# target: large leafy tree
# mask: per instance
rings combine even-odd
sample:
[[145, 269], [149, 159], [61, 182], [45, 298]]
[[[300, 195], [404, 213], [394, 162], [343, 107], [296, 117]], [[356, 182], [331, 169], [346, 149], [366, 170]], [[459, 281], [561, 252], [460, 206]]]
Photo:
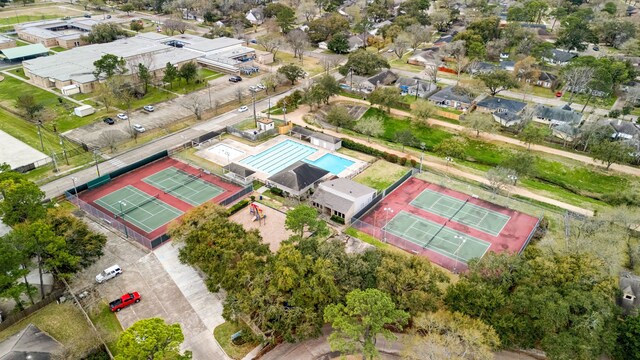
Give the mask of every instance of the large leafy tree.
[[35, 122], [44, 108], [44, 104], [36, 99], [32, 94], [23, 94], [18, 96], [16, 100], [16, 107], [22, 111], [27, 119], [32, 122]]
[[615, 352], [615, 357], [620, 360], [627, 359], [638, 359], [640, 356], [640, 315], [636, 315], [632, 316], [627, 316], [619, 323], [618, 328], [617, 348]]
[[165, 68], [163, 80], [165, 83], [169, 83], [172, 88], [173, 83], [179, 76], [179, 71], [176, 66], [168, 62]]
[[494, 96], [500, 92], [506, 90], [519, 87], [519, 84], [511, 73], [505, 70], [496, 70], [491, 72], [483, 74], [478, 75], [478, 77], [485, 85], [489, 91], [490, 95]]
[[291, 86], [295, 84], [296, 80], [304, 78], [305, 72], [300, 66], [293, 64], [288, 64], [281, 67], [276, 71], [286, 77], [291, 82]]
[[592, 15], [581, 12], [579, 13], [575, 13], [564, 18], [562, 22], [562, 27], [558, 34], [558, 38], [556, 41], [556, 45], [570, 51], [575, 50], [580, 51], [584, 51], [587, 46], [586, 44], [595, 42], [597, 39], [593, 33], [589, 25], [591, 20]]
[[372, 92], [368, 97], [369, 102], [372, 104], [376, 104], [382, 107], [386, 108], [387, 113], [390, 113], [392, 106], [401, 102], [400, 89], [393, 87], [379, 87]]
[[328, 339], [332, 349], [348, 354], [361, 353], [364, 359], [374, 359], [378, 354], [376, 347], [377, 336], [381, 335], [390, 340], [396, 339], [394, 335], [386, 326], [394, 326], [400, 329], [408, 322], [409, 314], [398, 309], [389, 295], [377, 289], [369, 289], [365, 290], [355, 290], [346, 295], [346, 303], [331, 304], [324, 309], [324, 320], [332, 324], [334, 331]]
[[184, 355], [180, 351], [180, 346], [184, 340], [184, 336], [181, 329], [180, 324], [166, 324], [164, 320], [159, 318], [150, 318], [138, 321], [126, 330], [120, 334], [117, 344], [118, 353], [115, 357], [116, 360], [134, 360], [167, 359], [178, 360], [191, 359], [191, 354], [188, 350]]
[[197, 77], [198, 73], [198, 67], [195, 62], [188, 62], [180, 67], [179, 72], [179, 76], [184, 79], [185, 79], [186, 83], [189, 84], [191, 80], [195, 79]]
[[331, 13], [330, 15], [321, 17], [310, 21], [308, 25], [309, 27], [308, 33], [310, 41], [316, 43], [324, 41], [337, 34], [343, 33], [350, 28], [349, 21], [342, 15], [335, 13]]
[[499, 127], [497, 122], [493, 118], [490, 114], [483, 113], [476, 111], [466, 115], [460, 119], [462, 124], [476, 132], [476, 137], [479, 137], [480, 132], [484, 132], [491, 133], [496, 131]]
[[318, 232], [324, 232], [326, 223], [318, 218], [318, 213], [317, 209], [307, 205], [302, 204], [297, 206], [293, 209], [287, 212], [285, 222], [285, 228], [294, 232], [298, 237], [304, 237], [304, 232], [309, 232], [313, 233]]
[[362, 134], [367, 136], [367, 141], [370, 141], [370, 139], [373, 135], [374, 138], [379, 136], [384, 133], [384, 118], [380, 116], [373, 116], [369, 117], [363, 118], [357, 121], [353, 129], [358, 132]]
[[521, 257], [490, 253], [480, 261], [471, 261], [468, 274], [463, 275], [460, 281], [447, 289], [446, 301], [450, 309], [482, 320], [493, 327], [499, 335], [503, 345], [527, 348], [538, 346], [551, 358], [564, 359], [582, 359], [595, 358], [610, 351], [615, 339], [614, 329], [616, 310], [614, 301], [616, 282], [608, 274], [603, 262], [589, 254], [579, 254], [544, 256], [534, 250]]
[[144, 94], [146, 94], [148, 90], [149, 83], [151, 82], [152, 78], [152, 73], [150, 72], [148, 67], [141, 63], [139, 63], [137, 67], [137, 75], [139, 79], [143, 86], [143, 90]]
[[607, 139], [592, 145], [591, 150], [591, 154], [595, 160], [599, 160], [606, 165], [607, 171], [613, 163], [624, 164], [630, 162], [632, 153], [634, 152], [634, 148], [620, 141], [612, 141]]
[[336, 33], [327, 44], [327, 48], [333, 52], [337, 54], [345, 54], [349, 52], [350, 46], [348, 42], [348, 38], [346, 34], [342, 33]]
[[105, 78], [110, 78], [117, 74], [123, 74], [127, 71], [126, 66], [126, 62], [124, 58], [119, 58], [115, 55], [111, 54], [104, 54], [100, 59], [96, 60], [93, 64], [95, 69], [94, 68], [93, 74], [96, 78], [100, 78], [103, 73]]
[[104, 43], [108, 43], [114, 41], [120, 37], [126, 37], [127, 34], [125, 30], [116, 23], [101, 23], [93, 26], [91, 32], [84, 36], [84, 40], [91, 44]]
[[326, 114], [325, 120], [337, 128], [341, 127], [346, 128], [350, 128], [355, 120], [346, 107], [338, 105], [334, 105], [329, 108]]
[[12, 176], [11, 172], [6, 174], [2, 173], [4, 176], [0, 177], [0, 189], [3, 199], [0, 203], [0, 215], [5, 224], [12, 226], [29, 221], [34, 221], [45, 217], [46, 209], [43, 203], [45, 195], [35, 183], [25, 180], [19, 176]]
[[390, 67], [386, 59], [377, 53], [367, 51], [363, 49], [360, 49], [350, 54], [349, 54], [347, 63], [338, 70], [342, 75], [346, 75], [350, 71], [357, 75], [373, 75], [379, 72], [381, 69]]
[[[25, 292], [28, 293], [32, 304], [34, 303], [31, 295], [29, 283], [26, 280], [26, 276], [30, 270], [26, 267], [23, 267], [23, 257], [19, 250], [15, 248], [10, 238], [10, 234], [0, 238], [0, 298], [9, 298], [13, 299], [20, 310], [23, 310], [23, 303], [22, 296]], [[24, 278], [25, 282], [21, 283], [17, 282], [19, 278]]]

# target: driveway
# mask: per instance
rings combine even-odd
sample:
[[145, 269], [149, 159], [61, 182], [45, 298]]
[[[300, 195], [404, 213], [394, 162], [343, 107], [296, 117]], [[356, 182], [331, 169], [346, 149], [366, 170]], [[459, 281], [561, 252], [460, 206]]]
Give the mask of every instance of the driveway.
[[73, 279], [72, 286], [76, 291], [95, 284], [95, 275], [107, 267], [117, 263], [124, 270], [121, 276], [96, 286], [101, 299], [107, 302], [111, 301], [128, 292], [139, 291], [142, 301], [115, 314], [125, 330], [138, 320], [155, 317], [163, 318], [167, 323], [180, 323], [185, 339], [181, 348], [192, 351], [194, 359], [228, 359], [215, 340], [212, 333], [214, 327], [222, 321], [222, 301], [220, 295], [209, 293], [197, 272], [190, 267], [180, 264], [177, 258], [177, 249], [169, 243], [154, 252], [150, 252], [124, 239], [90, 220], [86, 220], [91, 229], [106, 235], [108, 239], [103, 256], [94, 264]]

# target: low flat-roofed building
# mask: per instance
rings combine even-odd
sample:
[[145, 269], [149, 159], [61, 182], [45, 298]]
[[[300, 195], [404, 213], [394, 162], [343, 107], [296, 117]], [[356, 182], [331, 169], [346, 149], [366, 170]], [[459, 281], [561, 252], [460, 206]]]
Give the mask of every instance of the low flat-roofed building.
[[49, 55], [49, 50], [41, 44], [34, 44], [18, 47], [9, 48], [0, 50], [0, 57], [3, 61], [10, 62], [17, 62]]
[[16, 41], [13, 39], [12, 38], [1, 35], [0, 36], [0, 50], [5, 49], [16, 47]]
[[102, 21], [93, 19], [81, 18], [80, 19], [62, 20], [49, 20], [17, 24], [14, 28], [19, 38], [32, 43], [39, 43], [47, 47], [52, 47], [59, 46], [68, 49], [75, 47], [86, 45], [86, 41], [82, 40], [82, 36], [91, 31], [92, 27], [100, 23]]
[[376, 194], [376, 190], [348, 179], [342, 178], [327, 181], [319, 184], [317, 189], [310, 199], [314, 207], [320, 209], [321, 213], [331, 216], [336, 216], [344, 219], [348, 223], [349, 219], [371, 202]]

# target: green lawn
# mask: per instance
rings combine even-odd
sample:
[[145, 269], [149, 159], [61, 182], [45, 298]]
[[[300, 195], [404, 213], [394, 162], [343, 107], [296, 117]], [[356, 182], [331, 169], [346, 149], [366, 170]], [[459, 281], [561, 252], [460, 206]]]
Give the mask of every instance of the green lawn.
[[224, 76], [224, 74], [205, 68], [202, 68], [198, 71], [200, 72], [200, 76], [208, 80], [212, 80], [222, 76]]
[[214, 329], [213, 335], [222, 348], [223, 348], [227, 355], [234, 359], [241, 359], [259, 344], [257, 341], [249, 341], [241, 345], [236, 345], [232, 343], [230, 336], [241, 330], [245, 333], [251, 334], [251, 330], [243, 323], [236, 323], [227, 321], [221, 324]]
[[[134, 100], [131, 105], [131, 110], [139, 109], [146, 105], [150, 105], [159, 103], [173, 99], [177, 97], [176, 95], [158, 88], [150, 86], [148, 89], [148, 91], [143, 98]], [[117, 105], [118, 108], [125, 110], [127, 105], [122, 103]], [[178, 92], [174, 90], [167, 89], [171, 91]]]
[[63, 52], [69, 50], [59, 46], [55, 46], [57, 47], [53, 47], [49, 49], [56, 52]]
[[59, 18], [64, 15], [25, 15], [11, 16], [9, 11], [5, 14], [10, 16], [5, 17], [0, 19], [0, 25], [10, 25], [22, 23], [27, 22]]
[[182, 79], [178, 79], [171, 84], [165, 87], [168, 90], [180, 94], [188, 94], [192, 92], [206, 88], [206, 81], [199, 81], [193, 80], [189, 83], [187, 83]]
[[[14, 69], [10, 70], [10, 74], [11, 73], [25, 79], [27, 79], [26, 74], [25, 76], [24, 69], [22, 68], [17, 68], [19, 69]], [[1, 82], [0, 85], [1, 87]]]
[[29, 43], [24, 41], [18, 40], [16, 40], [16, 47], [26, 46], [28, 45], [32, 45]]
[[8, 328], [0, 333], [0, 341], [22, 330], [30, 323], [35, 325], [61, 343], [70, 353], [67, 358], [79, 359], [90, 350], [99, 346], [99, 340], [93, 331], [82, 313], [75, 305], [70, 302], [59, 304], [54, 302]]
[[[589, 102], [588, 106], [594, 106], [599, 108], [608, 109], [612, 107], [615, 102], [617, 98], [614, 94], [606, 98], [603, 98], [592, 96]], [[581, 104], [585, 104], [587, 100], [588, 96], [584, 94], [575, 94], [572, 100], [573, 103]], [[563, 100], [568, 102], [571, 96], [571, 92], [565, 92], [562, 97]]]
[[118, 336], [122, 333], [123, 329], [114, 312], [111, 312], [108, 305], [103, 302], [96, 311], [93, 311], [89, 316], [96, 327], [112, 353], [114, 356]]
[[404, 175], [409, 170], [402, 166], [388, 162], [384, 160], [378, 160], [361, 173], [352, 179], [357, 182], [375, 189], [379, 191], [383, 190], [392, 184]]
[[407, 63], [407, 59], [414, 55], [411, 53], [407, 53], [409, 54], [405, 54], [400, 60], [395, 54], [390, 54], [393, 56], [393, 60], [389, 61], [390, 66], [397, 69], [409, 71], [417, 73], [421, 72], [425, 68], [421, 66], [412, 65]]
[[[0, 122], [0, 129], [27, 144], [40, 151], [47, 153], [63, 151], [59, 143], [59, 137], [49, 131], [44, 131], [42, 132], [45, 149], [44, 151], [42, 150], [36, 125], [18, 117], [15, 115], [0, 108], [0, 118], [3, 118]], [[50, 127], [45, 125], [48, 129]]]
[[[45, 109], [44, 116], [45, 121], [50, 120], [69, 113], [75, 105], [50, 92], [41, 89], [23, 81], [7, 76], [5, 76], [3, 81], [0, 82], [0, 101], [6, 106], [15, 108], [15, 102], [19, 96], [27, 94], [31, 95], [44, 105]], [[11, 71], [17, 75], [24, 76], [24, 73], [20, 73], [21, 69]], [[62, 103], [57, 99], [62, 99]]]

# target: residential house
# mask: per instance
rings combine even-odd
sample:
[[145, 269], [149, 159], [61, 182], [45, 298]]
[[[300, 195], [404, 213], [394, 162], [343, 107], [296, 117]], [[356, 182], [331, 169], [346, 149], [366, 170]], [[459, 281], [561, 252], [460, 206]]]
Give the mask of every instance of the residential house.
[[398, 79], [398, 75], [390, 70], [384, 70], [379, 73], [370, 77], [366, 77], [362, 76], [347, 74], [347, 76], [342, 79], [342, 82], [350, 87], [354, 91], [369, 93], [376, 89], [379, 86], [387, 86], [391, 85]]
[[613, 127], [613, 132], [611, 137], [615, 139], [632, 140], [636, 140], [640, 139], [640, 126], [632, 122], [626, 121], [620, 119], [617, 119], [609, 121], [609, 126]]
[[520, 123], [523, 119], [519, 114], [511, 113], [513, 112], [494, 112], [492, 115], [495, 121], [499, 123], [503, 126], [508, 127], [516, 125]]
[[568, 105], [553, 107], [539, 104], [535, 106], [533, 120], [550, 125], [551, 127], [563, 124], [572, 124], [577, 127], [580, 123], [582, 118], [582, 114], [575, 111]]
[[454, 37], [455, 36], [450, 34], [448, 35], [444, 35], [439, 38], [434, 42], [434, 46], [443, 46], [452, 42]]
[[46, 360], [57, 358], [62, 355], [63, 349], [63, 345], [33, 324], [29, 324], [26, 328], [14, 335], [1, 342], [0, 343], [0, 359], [23, 359]]
[[473, 102], [473, 98], [466, 90], [456, 86], [449, 86], [431, 95], [428, 99], [433, 102], [437, 105], [443, 107], [448, 107], [457, 109], [461, 110], [465, 110], [470, 107]]
[[466, 72], [472, 75], [481, 74], [485, 74], [490, 73], [499, 68], [495, 65], [490, 63], [480, 61], [476, 61], [474, 62], [473, 62], [467, 67]]
[[630, 315], [637, 315], [640, 304], [640, 277], [627, 272], [620, 273], [619, 286], [621, 290], [621, 294], [617, 301], [618, 305], [622, 308], [625, 314]]
[[576, 137], [580, 132], [579, 128], [573, 124], [560, 124], [551, 128], [552, 131], [552, 135], [563, 140], [565, 143], [574, 141]]
[[422, 79], [418, 78], [401, 77], [394, 83], [401, 91], [401, 95], [406, 95], [415, 96], [417, 91], [418, 97], [424, 98], [428, 97], [437, 91], [437, 85], [427, 80]]
[[339, 217], [343, 219], [347, 222], [359, 211], [371, 202], [376, 195], [376, 190], [348, 179], [342, 178], [333, 179], [319, 184], [317, 189], [310, 199], [313, 206], [319, 209], [322, 214]]
[[535, 85], [541, 87], [549, 89], [555, 88], [558, 82], [558, 80], [557, 76], [548, 72], [542, 71], [541, 71], [537, 81], [536, 81]]
[[439, 48], [435, 47], [434, 48], [430, 48], [423, 51], [417, 53], [411, 56], [407, 60], [408, 64], [421, 66], [436, 65], [440, 63], [440, 57], [438, 53]]
[[567, 64], [574, 58], [579, 55], [573, 53], [562, 50], [557, 49], [553, 49], [550, 54], [542, 57], [543, 60], [551, 64], [563, 66]]
[[513, 71], [515, 66], [515, 62], [514, 61], [510, 61], [506, 60], [504, 61], [500, 61], [500, 68], [507, 71]]
[[510, 55], [511, 54], [507, 53], [501, 52], [503, 53], [500, 53], [499, 57], [504, 60], [509, 59]]
[[364, 42], [362, 36], [359, 36], [353, 35], [348, 38], [349, 48], [349, 52], [351, 52], [355, 51], [360, 48], [364, 48], [366, 44]]
[[520, 101], [489, 96], [477, 102], [476, 107], [477, 111], [488, 113], [491, 113], [495, 121], [499, 122], [503, 126], [512, 126], [522, 121], [521, 114], [527, 104]]
[[331, 174], [328, 171], [302, 161], [298, 161], [267, 179], [269, 186], [274, 186], [284, 191], [288, 196], [296, 198], [303, 199], [313, 192], [315, 185]]
[[253, 25], [261, 25], [264, 21], [264, 16], [263, 9], [261, 8], [253, 8], [246, 13], [245, 18]]
[[377, 34], [382, 27], [389, 25], [393, 24], [392, 23], [390, 20], [386, 20], [381, 22], [373, 24], [372, 28], [373, 29], [369, 30], [369, 34], [373, 36], [377, 35]]

